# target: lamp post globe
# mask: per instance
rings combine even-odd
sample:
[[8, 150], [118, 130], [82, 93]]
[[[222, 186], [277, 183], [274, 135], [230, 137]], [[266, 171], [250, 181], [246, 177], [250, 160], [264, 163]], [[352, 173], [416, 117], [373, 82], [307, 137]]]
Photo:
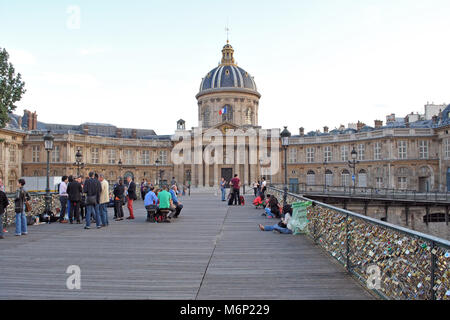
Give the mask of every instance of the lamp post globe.
[[348, 163], [349, 167], [353, 169], [352, 182], [353, 180], [353, 193], [356, 194], [356, 164], [360, 163], [359, 162], [357, 159], [358, 154], [354, 147], [353, 148], [351, 152], [351, 162], [349, 159]]
[[284, 187], [283, 204], [286, 205], [287, 203], [287, 190], [288, 192], [287, 183], [287, 149], [289, 145], [289, 139], [291, 135], [291, 134], [287, 128], [287, 126], [284, 126], [284, 130], [280, 133], [281, 141], [282, 146], [284, 150]]
[[47, 161], [46, 180], [46, 184], [45, 205], [45, 212], [46, 214], [50, 214], [51, 210], [51, 199], [49, 182], [50, 170], [50, 153], [53, 149], [54, 140], [54, 136], [51, 133], [49, 129], [46, 134], [45, 134], [43, 138], [44, 140], [44, 147], [47, 152]]

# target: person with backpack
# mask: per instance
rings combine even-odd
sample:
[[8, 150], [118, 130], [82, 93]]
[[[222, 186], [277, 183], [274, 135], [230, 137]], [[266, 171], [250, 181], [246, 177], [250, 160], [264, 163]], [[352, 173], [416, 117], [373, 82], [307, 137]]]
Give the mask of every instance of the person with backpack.
[[25, 202], [30, 200], [31, 198], [24, 188], [25, 180], [21, 178], [18, 181], [18, 188], [15, 195], [15, 206], [16, 220], [15, 218], [16, 227], [15, 236], [28, 235], [27, 226], [27, 221], [25, 212]]
[[101, 187], [99, 181], [94, 178], [94, 172], [89, 172], [89, 178], [85, 182], [83, 187], [83, 191], [86, 195], [86, 218], [85, 229], [90, 229], [91, 216], [92, 214], [96, 215], [95, 218], [97, 229], [101, 229], [101, 223], [99, 215], [99, 211], [95, 209], [98, 205], [100, 197]]

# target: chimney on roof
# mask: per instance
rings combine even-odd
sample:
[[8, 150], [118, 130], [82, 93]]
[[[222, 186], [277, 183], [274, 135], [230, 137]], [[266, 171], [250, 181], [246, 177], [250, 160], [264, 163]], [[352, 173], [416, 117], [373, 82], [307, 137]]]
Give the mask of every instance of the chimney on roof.
[[136, 129], [132, 129], [132, 138], [135, 139], [137, 138], [137, 130]]
[[82, 127], [82, 131], [84, 135], [88, 135], [89, 133], [89, 129], [87, 125], [83, 125]]
[[18, 118], [18, 125], [19, 129], [22, 129], [22, 118], [20, 115]]
[[383, 121], [379, 120], [375, 120], [374, 123], [376, 129], [378, 129], [382, 127], [383, 125]]
[[300, 136], [304, 136], [304, 129], [305, 128], [301, 127], [299, 129], [299, 134]]
[[409, 120], [409, 116], [407, 115], [404, 119], [405, 126], [408, 128], [410, 127]]
[[32, 130], [36, 130], [37, 128], [37, 115], [36, 111], [32, 113]]
[[341, 131], [345, 130], [345, 126], [341, 124], [342, 125], [340, 125], [338, 130]]
[[329, 128], [326, 126], [324, 126], [323, 129], [324, 133], [328, 133]]
[[365, 124], [359, 121], [358, 120], [357, 127], [357, 131], [360, 131], [365, 125]]
[[435, 124], [437, 123], [438, 118], [435, 114], [433, 117], [432, 115], [432, 123]]
[[23, 116], [24, 120], [26, 123], [27, 130], [31, 130], [32, 126], [31, 112], [30, 111], [25, 109], [24, 111], [24, 115]]

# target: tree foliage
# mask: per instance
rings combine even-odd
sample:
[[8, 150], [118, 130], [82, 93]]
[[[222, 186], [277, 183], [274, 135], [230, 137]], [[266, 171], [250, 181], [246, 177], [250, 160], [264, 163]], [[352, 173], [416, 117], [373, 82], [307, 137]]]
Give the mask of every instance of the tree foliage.
[[26, 91], [24, 88], [25, 84], [22, 80], [20, 72], [16, 75], [14, 66], [8, 62], [9, 55], [5, 49], [0, 48], [0, 128], [5, 127], [9, 120], [9, 114], [13, 112], [17, 107], [14, 103], [19, 102], [22, 96]]

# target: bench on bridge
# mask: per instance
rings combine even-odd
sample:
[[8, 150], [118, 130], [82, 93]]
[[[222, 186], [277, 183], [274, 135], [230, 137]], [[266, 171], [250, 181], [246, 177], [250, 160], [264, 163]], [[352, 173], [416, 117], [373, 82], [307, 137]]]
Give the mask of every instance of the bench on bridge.
[[147, 211], [147, 222], [155, 223], [158, 222], [170, 222], [170, 221], [167, 217], [171, 210], [169, 209], [160, 209], [155, 205], [149, 205], [145, 207]]

